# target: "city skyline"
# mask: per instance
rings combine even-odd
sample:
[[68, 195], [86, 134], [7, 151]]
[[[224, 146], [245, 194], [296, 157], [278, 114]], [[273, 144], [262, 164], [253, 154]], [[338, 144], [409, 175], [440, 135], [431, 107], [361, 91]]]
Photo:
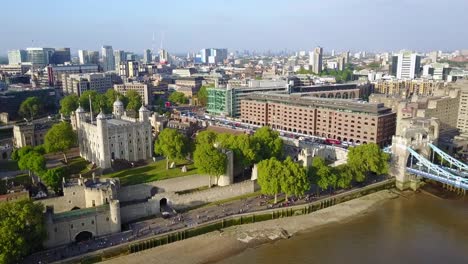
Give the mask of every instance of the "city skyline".
[[[21, 3], [26, 7], [20, 18], [16, 12], [6, 12], [3, 17], [5, 21], [15, 21], [10, 26], [1, 28], [0, 34], [4, 36], [16, 35], [16, 38], [5, 38], [0, 44], [0, 55], [6, 55], [8, 50], [30, 47], [70, 47], [75, 55], [78, 49], [98, 50], [102, 45], [112, 45], [115, 50], [129, 50], [141, 53], [148, 48], [157, 50], [161, 44], [171, 52], [193, 52], [206, 47], [227, 47], [230, 51], [243, 49], [264, 51], [293, 50], [311, 50], [316, 46], [323, 46], [328, 53], [331, 49], [340, 50], [396, 51], [403, 49], [422, 51], [464, 49], [464, 43], [468, 43], [468, 35], [459, 33], [459, 26], [468, 23], [468, 18], [462, 14], [468, 7], [468, 2], [460, 0], [449, 1], [452, 8], [442, 8], [433, 1], [389, 1], [385, 0], [373, 1], [347, 1], [339, 0], [315, 3], [299, 0], [277, 3], [273, 5], [268, 1], [263, 0], [251, 1], [182, 1], [167, 3], [160, 1], [148, 1], [144, 0], [128, 2], [104, 1], [95, 2], [89, 0], [77, 2], [46, 1], [46, 3], [28, 0]], [[4, 3], [5, 10], [14, 10], [20, 8], [17, 2]], [[427, 42], [429, 33], [439, 32], [440, 37], [432, 37]], [[41, 27], [33, 26], [39, 23]]]

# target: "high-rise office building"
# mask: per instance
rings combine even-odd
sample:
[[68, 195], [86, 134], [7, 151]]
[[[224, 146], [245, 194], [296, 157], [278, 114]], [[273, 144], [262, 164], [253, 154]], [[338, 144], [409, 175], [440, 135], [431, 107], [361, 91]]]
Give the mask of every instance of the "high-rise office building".
[[198, 63], [202, 63], [207, 64], [205, 63], [214, 64], [218, 64], [224, 62], [225, 58], [226, 60], [228, 54], [227, 49], [208, 48], [210, 49], [202, 49], [196, 57], [196, 62]]
[[161, 64], [165, 64], [169, 63], [169, 55], [167, 51], [163, 49], [160, 49], [159, 52], [159, 61]]
[[104, 45], [103, 47], [102, 45], [101, 54], [103, 71], [111, 71], [115, 70], [115, 60], [112, 46]]
[[120, 63], [119, 68], [119, 74], [120, 76], [129, 77], [137, 77], [139, 73], [139, 65], [137, 61], [132, 61], [125, 61]]
[[322, 71], [323, 55], [323, 48], [321, 47], [316, 47], [313, 52], [309, 52], [309, 63], [312, 67], [312, 71], [317, 74], [321, 72]]
[[88, 56], [88, 51], [86, 50], [78, 50], [79, 63], [81, 64], [85, 64], [89, 63]]
[[126, 56], [126, 52], [122, 50], [116, 50], [115, 52], [114, 50], [114, 55], [115, 65], [116, 69], [118, 69], [121, 62], [126, 62], [127, 60]]
[[[401, 53], [396, 55], [393, 59], [393, 65], [396, 61], [396, 77], [399, 79], [413, 79], [419, 76], [420, 72], [420, 63], [421, 57], [418, 55], [414, 53], [410, 52], [403, 52]], [[393, 66], [392, 64], [392, 69], [394, 66], [394, 64]]]
[[54, 50], [53, 48], [26, 48], [28, 61], [29, 62], [34, 66], [32, 67], [43, 67], [51, 63]]
[[143, 62], [147, 64], [152, 62], [152, 54], [150, 49], [146, 49], [144, 52], [143, 57]]
[[88, 51], [88, 63], [92, 64], [96, 64], [99, 65], [99, 52], [97, 51]]
[[10, 65], [20, 64], [24, 62], [27, 62], [27, 52], [24, 50], [11, 50], [9, 51], [8, 52], [8, 60]]
[[65, 64], [65, 62], [70, 62], [71, 60], [71, 55], [70, 48], [57, 48], [59, 49], [55, 49], [51, 59], [51, 63], [54, 64], [58, 65], [61, 64]]

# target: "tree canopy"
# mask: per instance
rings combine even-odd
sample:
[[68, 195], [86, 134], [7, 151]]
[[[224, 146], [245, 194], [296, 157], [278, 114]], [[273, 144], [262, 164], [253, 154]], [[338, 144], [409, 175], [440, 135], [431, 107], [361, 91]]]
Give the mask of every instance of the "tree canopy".
[[184, 159], [190, 150], [188, 140], [185, 136], [176, 130], [170, 128], [166, 128], [159, 134], [154, 146], [154, 150], [155, 154], [159, 154], [165, 156], [167, 160], [167, 170], [169, 167], [169, 160], [179, 160]]
[[283, 142], [279, 136], [279, 133], [266, 126], [259, 128], [254, 134], [253, 137], [254, 144], [258, 144], [259, 150], [258, 148], [257, 162], [265, 159], [269, 159], [271, 157], [276, 157], [277, 159], [281, 159], [283, 155]]
[[65, 176], [65, 170], [62, 166], [58, 168], [50, 169], [44, 172], [40, 177], [43, 182], [48, 186], [53, 189], [55, 193], [59, 192], [62, 186], [62, 180]]
[[132, 90], [128, 91], [127, 91], [126, 95], [127, 101], [128, 99], [128, 104], [126, 105], [126, 109], [128, 110], [132, 110], [136, 112], [138, 115], [138, 112], [142, 105], [142, 99], [140, 95], [136, 91]]
[[174, 91], [176, 92], [171, 93], [168, 99], [171, 102], [175, 104], [184, 104], [188, 103], [188, 98], [183, 94], [185, 93]]
[[280, 183], [282, 191], [286, 194], [286, 198], [291, 195], [300, 196], [304, 195], [306, 192], [310, 190], [310, 182], [307, 174], [305, 169], [300, 165], [296, 163], [288, 156], [282, 165], [284, 172], [283, 178], [282, 178]]
[[208, 101], [208, 93], [207, 89], [212, 88], [211, 86], [202, 86], [198, 92], [197, 91], [197, 96], [199, 104], [202, 106], [206, 106]]
[[79, 102], [79, 98], [78, 96], [74, 94], [72, 94], [65, 96], [60, 102], [60, 107], [61, 105], [60, 112], [61, 113], [66, 116], [70, 116], [70, 114], [78, 108]]
[[60, 152], [64, 155], [64, 159], [65, 163], [69, 163], [68, 162], [66, 154], [66, 151], [75, 146], [77, 142], [77, 134], [73, 131], [72, 126], [68, 123], [64, 122], [60, 122], [60, 123], [53, 125], [47, 132], [44, 138], [44, 145], [47, 152]]
[[19, 110], [20, 115], [25, 118], [30, 118], [28, 119], [32, 120], [36, 117], [43, 112], [44, 107], [44, 103], [37, 97], [29, 97], [21, 103]]
[[39, 203], [34, 203], [32, 200], [26, 199], [13, 202], [0, 203], [0, 263], [19, 263], [23, 257], [28, 255], [40, 248], [47, 235], [45, 225], [43, 214], [43, 205]]
[[209, 185], [211, 188], [211, 176], [216, 177], [216, 183], [217, 185], [220, 176], [225, 173], [227, 164], [227, 156], [218, 149], [211, 144], [207, 143], [200, 143], [202, 144], [197, 144], [194, 153], [194, 162], [195, 166], [201, 174], [205, 174], [209, 175], [210, 182]]
[[258, 184], [260, 185], [262, 193], [268, 195], [274, 195], [275, 197], [274, 203], [277, 203], [277, 194], [281, 192], [281, 182], [284, 172], [282, 164], [280, 161], [273, 157], [272, 158], [264, 160], [258, 163]]
[[374, 173], [380, 175], [388, 173], [389, 167], [389, 155], [381, 150], [377, 144], [373, 143], [369, 143], [349, 148], [348, 153], [348, 160], [347, 164], [349, 168], [354, 176], [356, 181], [361, 182], [365, 180], [367, 173]]
[[33, 150], [31, 150], [24, 154], [20, 156], [19, 155], [18, 163], [18, 167], [22, 170], [28, 170], [30, 173], [33, 172], [37, 175], [41, 174], [45, 171], [45, 167], [46, 161], [43, 155], [40, 154]]

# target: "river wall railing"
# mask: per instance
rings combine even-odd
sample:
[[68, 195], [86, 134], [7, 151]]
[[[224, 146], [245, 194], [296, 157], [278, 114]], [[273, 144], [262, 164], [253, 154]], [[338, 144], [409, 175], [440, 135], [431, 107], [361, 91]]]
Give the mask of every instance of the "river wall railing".
[[395, 187], [395, 177], [360, 188], [348, 191], [305, 204], [278, 208], [254, 212], [229, 216], [200, 224], [194, 227], [190, 227], [167, 233], [141, 239], [127, 243], [118, 245], [108, 248], [99, 250], [82, 255], [55, 262], [63, 264], [74, 263], [85, 263], [87, 264], [100, 262], [105, 260], [138, 252], [205, 234], [211, 232], [234, 226], [282, 218], [308, 214], [335, 205], [361, 197], [381, 190], [390, 189]]

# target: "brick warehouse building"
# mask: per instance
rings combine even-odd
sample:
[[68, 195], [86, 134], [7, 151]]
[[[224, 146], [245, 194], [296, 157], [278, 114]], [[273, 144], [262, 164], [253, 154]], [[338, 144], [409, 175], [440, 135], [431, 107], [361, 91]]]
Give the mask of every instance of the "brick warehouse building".
[[392, 136], [395, 134], [396, 124], [396, 114], [382, 104], [372, 104], [365, 102], [361, 102], [350, 100], [344, 100], [312, 97], [299, 94], [286, 94], [258, 93], [245, 98], [241, 103], [241, 118], [243, 122], [261, 126], [266, 125], [276, 129], [335, 139], [355, 143], [367, 143], [372, 142], [383, 146], [391, 143]]

